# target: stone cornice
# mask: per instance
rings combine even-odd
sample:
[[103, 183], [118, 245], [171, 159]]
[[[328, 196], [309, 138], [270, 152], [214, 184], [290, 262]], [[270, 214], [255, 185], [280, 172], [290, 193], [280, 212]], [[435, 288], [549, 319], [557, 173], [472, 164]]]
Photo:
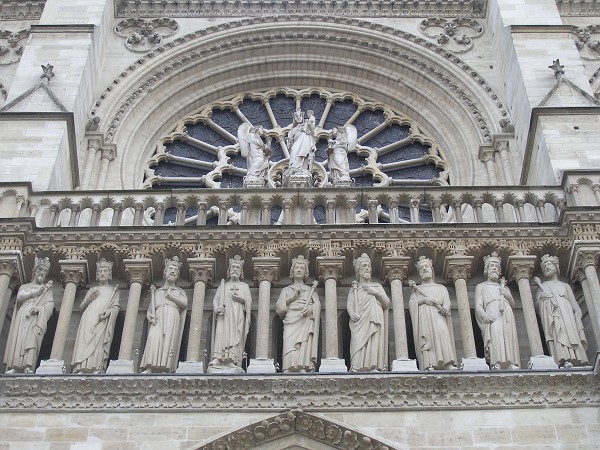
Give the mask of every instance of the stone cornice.
[[285, 411], [292, 406], [309, 411], [417, 410], [432, 407], [439, 409], [465, 409], [568, 406], [600, 406], [600, 375], [597, 363], [595, 369], [542, 371], [525, 370], [501, 373], [442, 372], [410, 374], [356, 374], [334, 375], [319, 374], [295, 376], [281, 374], [253, 376], [249, 375], [230, 377], [205, 375], [186, 377], [176, 375], [92, 376], [0, 376], [0, 409], [19, 411], [41, 410], [45, 411], [86, 410], [102, 411], [113, 410], [202, 410], [225, 411], [262, 410]]
[[358, 16], [375, 18], [382, 17], [401, 17], [405, 18], [416, 17], [485, 17], [487, 6], [487, 0], [466, 0], [462, 2], [452, 2], [448, 1], [430, 2], [423, 0], [404, 2], [385, 0], [376, 3], [368, 0], [317, 2], [308, 0], [267, 2], [254, 0], [232, 2], [225, 0], [216, 0], [212, 2], [186, 2], [171, 0], [157, 1], [151, 2], [147, 0], [121, 0], [115, 2], [115, 17], [142, 17], [147, 18], [162, 17], [245, 17], [271, 15]]

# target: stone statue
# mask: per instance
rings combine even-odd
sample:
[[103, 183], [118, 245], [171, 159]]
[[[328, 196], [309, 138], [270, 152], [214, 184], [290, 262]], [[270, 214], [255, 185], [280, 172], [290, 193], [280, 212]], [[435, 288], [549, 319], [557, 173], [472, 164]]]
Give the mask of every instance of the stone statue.
[[351, 332], [350, 352], [351, 356], [351, 371], [379, 371], [384, 370], [387, 364], [387, 312], [390, 301], [380, 283], [371, 283], [371, 276], [372, 272], [371, 261], [367, 254], [363, 253], [360, 257], [354, 260], [354, 267], [357, 279], [349, 292], [347, 303], [347, 308], [350, 318], [349, 324]]
[[283, 361], [282, 366], [283, 372], [316, 372], [317, 356], [317, 350], [319, 335], [320, 314], [321, 306], [316, 289], [318, 282], [314, 281], [311, 287], [303, 283], [307, 281], [309, 274], [308, 262], [302, 255], [292, 260], [290, 276], [293, 280], [292, 284], [283, 288], [276, 304], [276, 312], [283, 320], [284, 327], [283, 334]]
[[289, 172], [291, 175], [296, 174], [310, 174], [316, 150], [315, 141], [316, 120], [313, 111], [307, 111], [306, 116], [306, 120], [302, 110], [298, 109], [294, 114], [292, 127], [287, 136], [287, 145], [290, 150], [289, 163]]
[[409, 284], [413, 291], [409, 301], [409, 310], [411, 315], [416, 353], [420, 369], [425, 370], [441, 369], [442, 370], [457, 369], [456, 358], [452, 328], [450, 297], [445, 286], [433, 282], [434, 273], [432, 261], [422, 255], [417, 262], [417, 271], [423, 283], [419, 286], [410, 279]]
[[[8, 336], [4, 359], [7, 374], [22, 373], [30, 374], [34, 373], [41, 344], [47, 328], [47, 323], [54, 310], [54, 304], [52, 288], [52, 281], [44, 283], [50, 268], [49, 258], [36, 258], [33, 270], [32, 281], [21, 286], [18, 291], [16, 299], [15, 311]], [[20, 303], [20, 308], [16, 310]]]
[[246, 339], [250, 326], [252, 300], [248, 284], [241, 281], [243, 277], [243, 266], [244, 262], [238, 254], [230, 260], [227, 274], [229, 281], [222, 280], [213, 300], [214, 313], [213, 315], [212, 360], [209, 364], [208, 372], [243, 372], [242, 363]]
[[515, 303], [509, 289], [505, 285], [505, 278], [500, 278], [501, 272], [500, 268], [501, 259], [495, 251], [491, 255], [484, 257], [484, 275], [487, 281], [477, 284], [475, 294], [475, 313], [477, 321], [482, 331], [486, 357], [491, 369], [518, 369], [520, 362], [519, 348], [514, 312]]
[[245, 185], [251, 185], [263, 187], [267, 178], [267, 174], [269, 167], [269, 158], [271, 154], [271, 138], [266, 136], [266, 142], [263, 142], [264, 131], [262, 126], [254, 127], [246, 123], [242, 123], [238, 129], [238, 139], [240, 146], [240, 153], [247, 161], [247, 174], [245, 178]]
[[586, 352], [587, 343], [581, 318], [582, 313], [571, 288], [568, 284], [558, 280], [559, 270], [559, 264], [557, 256], [544, 255], [541, 259], [541, 268], [546, 280], [542, 283], [539, 278], [533, 278], [539, 287], [536, 297], [536, 301], [546, 340], [550, 353], [559, 367], [568, 368], [574, 365], [584, 365], [589, 363]]
[[154, 285], [150, 287], [151, 295], [151, 301], [147, 313], [147, 318], [149, 325], [145, 349], [139, 368], [144, 369], [143, 373], [162, 372], [174, 372], [177, 367], [182, 336], [188, 302], [187, 296], [183, 289], [175, 286], [180, 274], [181, 263], [177, 257], [165, 260], [165, 268], [163, 274], [164, 282], [163, 286], [157, 289]]
[[72, 361], [73, 373], [102, 373], [106, 370], [116, 319], [120, 309], [118, 287], [109, 285], [109, 282], [112, 278], [112, 269], [113, 263], [102, 258], [97, 264], [97, 278], [99, 285], [90, 289], [87, 293], [79, 308], [82, 314], [75, 343]]
[[355, 150], [357, 142], [357, 129], [352, 125], [347, 125], [344, 127], [337, 127], [332, 130], [332, 137], [328, 142], [328, 165], [330, 177], [333, 184], [347, 184], [351, 182], [349, 171], [348, 153]]

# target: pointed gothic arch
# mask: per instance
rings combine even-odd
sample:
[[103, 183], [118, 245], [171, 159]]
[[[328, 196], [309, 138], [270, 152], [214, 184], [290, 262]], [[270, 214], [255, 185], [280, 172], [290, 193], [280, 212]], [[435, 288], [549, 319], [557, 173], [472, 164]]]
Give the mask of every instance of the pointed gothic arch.
[[351, 449], [360, 448], [366, 450], [387, 450], [393, 448], [381, 440], [367, 435], [353, 428], [323, 416], [301, 411], [288, 411], [220, 435], [194, 450], [250, 449], [273, 450], [292, 449], [328, 450], [333, 449]]

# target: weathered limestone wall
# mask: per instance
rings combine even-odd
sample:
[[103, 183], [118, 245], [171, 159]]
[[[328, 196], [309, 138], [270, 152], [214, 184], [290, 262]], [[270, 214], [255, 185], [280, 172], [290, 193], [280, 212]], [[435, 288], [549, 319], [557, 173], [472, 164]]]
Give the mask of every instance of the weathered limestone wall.
[[[323, 416], [345, 424], [349, 427], [389, 444], [390, 448], [404, 449], [425, 448], [456, 449], [460, 448], [537, 449], [542, 447], [570, 449], [595, 449], [600, 435], [600, 409], [592, 407], [576, 408], [532, 409], [513, 409], [489, 411], [464, 410], [452, 411], [336, 412], [324, 412]], [[261, 421], [277, 413], [261, 412], [188, 412], [137, 413], [129, 412], [92, 413], [88, 412], [0, 413], [0, 450], [166, 450], [182, 450], [193, 449], [215, 437], [235, 430], [240, 427]]]

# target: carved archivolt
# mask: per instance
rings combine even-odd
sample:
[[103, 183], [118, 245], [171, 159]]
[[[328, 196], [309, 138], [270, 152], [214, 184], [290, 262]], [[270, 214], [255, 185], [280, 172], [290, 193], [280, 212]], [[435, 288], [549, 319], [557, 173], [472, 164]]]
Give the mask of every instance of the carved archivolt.
[[[265, 92], [242, 94], [203, 107], [179, 121], [168, 135], [161, 138], [161, 142], [146, 167], [145, 186], [193, 186], [217, 188], [242, 187], [242, 179], [246, 174], [246, 160], [239, 155], [240, 149], [236, 135], [238, 127], [243, 123], [265, 127], [265, 134], [273, 140], [268, 186], [272, 188], [276, 187], [283, 168], [287, 167], [288, 150], [284, 143], [284, 136], [291, 126], [293, 112], [298, 108], [314, 111], [318, 125], [316, 130], [317, 146], [314, 165], [327, 166], [327, 143], [332, 128], [352, 123], [358, 130], [358, 145], [355, 152], [349, 153], [350, 175], [357, 186], [385, 186], [417, 183], [443, 185], [448, 183], [448, 175], [442, 152], [436, 142], [424, 132], [422, 127], [410, 118], [381, 103], [368, 101], [350, 93], [314, 89], [294, 90], [286, 87]], [[327, 183], [326, 175], [317, 182], [322, 186]]]
[[380, 441], [322, 416], [300, 411], [290, 411], [252, 424], [236, 430], [224, 436], [213, 440], [197, 448], [196, 450], [244, 449], [259, 448], [269, 442], [276, 441], [295, 434], [308, 438], [327, 445], [335, 449], [387, 450], [392, 448]]

